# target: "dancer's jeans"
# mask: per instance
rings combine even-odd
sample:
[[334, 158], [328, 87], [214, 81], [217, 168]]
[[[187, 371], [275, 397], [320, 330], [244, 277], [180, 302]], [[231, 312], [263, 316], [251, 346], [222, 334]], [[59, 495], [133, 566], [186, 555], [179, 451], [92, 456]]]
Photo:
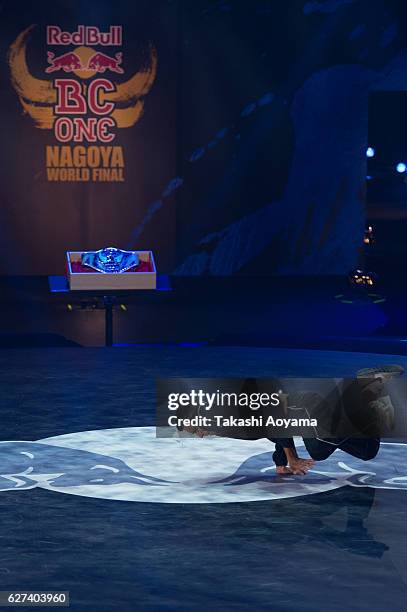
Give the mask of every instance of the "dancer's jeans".
[[[377, 454], [380, 447], [380, 439], [372, 438], [360, 438], [340, 440], [341, 439], [330, 439], [328, 442], [314, 438], [304, 438], [305, 447], [309, 454], [314, 460], [319, 461], [326, 459], [338, 448], [347, 453], [362, 460], [369, 460], [374, 458]], [[273, 460], [277, 466], [286, 466], [288, 462], [284, 451], [284, 447], [294, 448], [293, 439], [272, 439], [276, 446], [273, 456]]]

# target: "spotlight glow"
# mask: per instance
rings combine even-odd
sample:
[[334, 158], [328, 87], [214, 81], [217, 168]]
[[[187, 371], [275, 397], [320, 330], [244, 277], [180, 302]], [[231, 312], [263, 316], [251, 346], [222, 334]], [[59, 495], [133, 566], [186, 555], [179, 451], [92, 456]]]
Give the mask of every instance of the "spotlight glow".
[[364, 237], [363, 241], [365, 245], [372, 245], [374, 242], [373, 227], [369, 225], [365, 230]]
[[369, 159], [370, 158], [374, 157], [375, 153], [375, 149], [374, 148], [369, 146], [366, 151], [366, 155]]
[[368, 272], [361, 269], [356, 269], [349, 274], [348, 278], [351, 285], [355, 287], [362, 288], [370, 288], [374, 286], [376, 281], [376, 275], [371, 272]]
[[401, 162], [397, 164], [396, 169], [398, 173], [402, 173], [406, 172], [407, 167], [405, 163]]

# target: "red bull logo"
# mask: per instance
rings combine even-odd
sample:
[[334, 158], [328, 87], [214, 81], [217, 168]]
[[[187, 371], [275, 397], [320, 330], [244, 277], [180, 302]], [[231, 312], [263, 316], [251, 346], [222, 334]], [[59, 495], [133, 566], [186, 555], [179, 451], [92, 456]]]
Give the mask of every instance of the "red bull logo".
[[50, 65], [45, 70], [46, 73], [52, 73], [58, 71], [70, 72], [87, 70], [104, 74], [107, 70], [119, 74], [124, 74], [124, 69], [120, 66], [122, 62], [122, 52], [116, 53], [114, 57], [108, 55], [101, 52], [96, 52], [92, 54], [87, 62], [83, 63], [81, 58], [76, 52], [68, 52], [56, 57], [53, 52], [47, 52], [48, 58], [47, 60]]
[[81, 60], [78, 55], [73, 52], [69, 52], [59, 56], [55, 58], [55, 54], [52, 52], [47, 52], [48, 57], [47, 61], [51, 65], [46, 68], [45, 72], [50, 73], [62, 70], [66, 72], [71, 72], [82, 69], [82, 65]]
[[93, 55], [90, 59], [87, 68], [90, 70], [94, 70], [98, 72], [103, 73], [107, 70], [109, 70], [116, 73], [123, 74], [124, 70], [119, 66], [122, 62], [122, 54], [123, 53], [119, 52], [115, 54], [114, 58], [100, 52]]

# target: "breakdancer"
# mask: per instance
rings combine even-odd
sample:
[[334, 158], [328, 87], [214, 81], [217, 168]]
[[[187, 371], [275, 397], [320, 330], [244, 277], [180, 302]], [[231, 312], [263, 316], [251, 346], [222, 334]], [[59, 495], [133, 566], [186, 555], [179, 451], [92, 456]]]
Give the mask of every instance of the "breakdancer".
[[[276, 465], [276, 474], [305, 475], [317, 461], [325, 460], [338, 448], [347, 453], [362, 460], [370, 460], [376, 456], [380, 447], [380, 438], [373, 437], [353, 438], [323, 438], [316, 437], [312, 438], [302, 438], [310, 458], [299, 457], [293, 438], [267, 438], [275, 444], [273, 459]], [[374, 411], [379, 418], [389, 426], [394, 418], [394, 410], [390, 398], [385, 392], [385, 382], [403, 373], [404, 369], [398, 365], [385, 365], [376, 367], [359, 370], [356, 376], [360, 387], [358, 397], [366, 405], [368, 410]], [[283, 396], [288, 408], [307, 410], [307, 405], [320, 401], [321, 397], [316, 393], [291, 394]], [[183, 427], [184, 430], [199, 437], [205, 437], [214, 433], [199, 427]], [[292, 406], [293, 400], [297, 406]], [[362, 380], [366, 378], [366, 384]]]

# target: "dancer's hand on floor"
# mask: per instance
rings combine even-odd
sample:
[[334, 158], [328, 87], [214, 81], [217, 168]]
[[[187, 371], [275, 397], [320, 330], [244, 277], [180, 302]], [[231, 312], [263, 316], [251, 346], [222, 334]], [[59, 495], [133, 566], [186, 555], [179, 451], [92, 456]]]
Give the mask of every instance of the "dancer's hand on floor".
[[308, 470], [312, 468], [315, 463], [315, 461], [311, 459], [294, 458], [290, 460], [288, 467], [280, 466], [276, 466], [276, 472], [279, 474], [305, 475], [308, 471]]
[[288, 466], [276, 466], [276, 474], [283, 475], [292, 475], [292, 472]]

